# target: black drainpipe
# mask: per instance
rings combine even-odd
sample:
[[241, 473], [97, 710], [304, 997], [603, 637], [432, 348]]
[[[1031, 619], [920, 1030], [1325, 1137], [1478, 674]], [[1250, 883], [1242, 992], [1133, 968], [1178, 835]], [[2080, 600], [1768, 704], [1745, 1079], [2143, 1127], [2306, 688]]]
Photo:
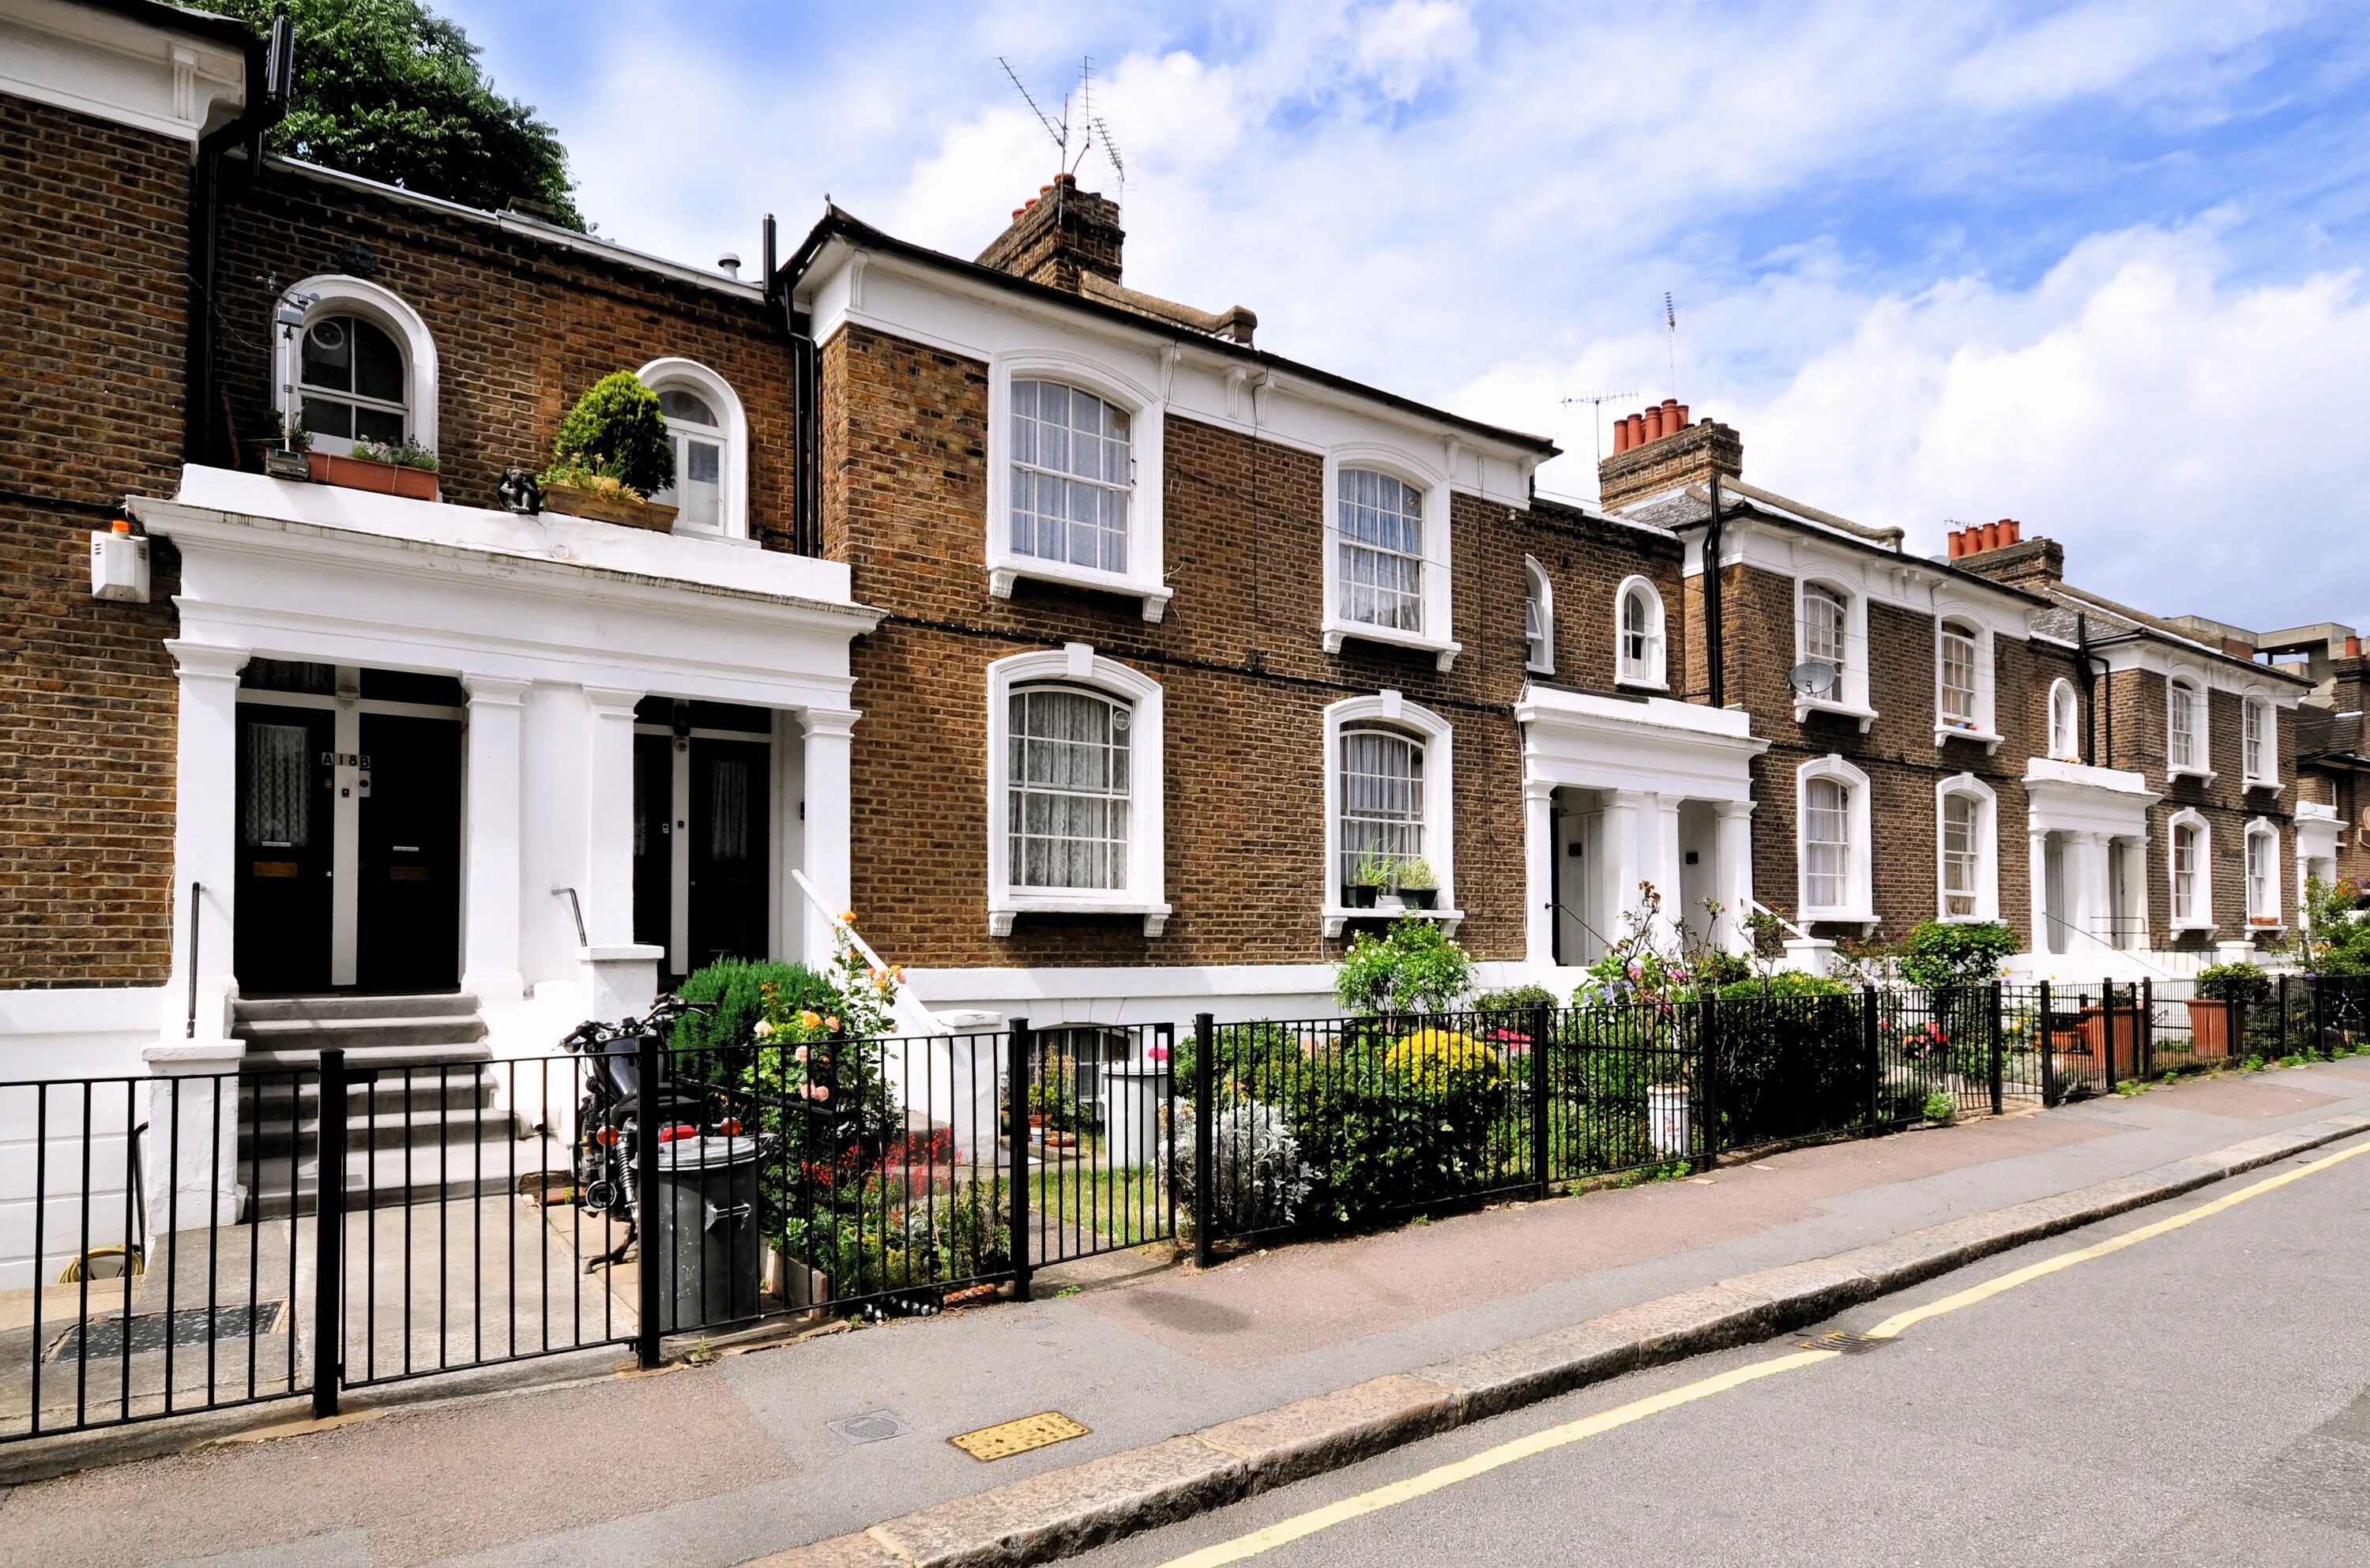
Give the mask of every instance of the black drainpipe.
[[1710, 707], [1724, 708], [1724, 662], [1722, 595], [1720, 564], [1722, 528], [1720, 482], [1716, 470], [1709, 479], [1710, 515], [1704, 539], [1703, 553], [1705, 624], [1704, 640], [1708, 675], [1708, 700]]
[[200, 140], [196, 153], [190, 236], [190, 403], [185, 410], [184, 459], [202, 463], [213, 456], [212, 438], [218, 401], [216, 359], [216, 282], [218, 257], [221, 167], [224, 153], [242, 141], [247, 146], [249, 183], [260, 177], [263, 135], [285, 115], [293, 63], [293, 21], [284, 6], [274, 16], [269, 41], [250, 36], [245, 42], [243, 78], [247, 101], [237, 117]]
[[793, 487], [792, 548], [797, 554], [819, 558], [823, 553], [820, 471], [820, 383], [818, 350], [811, 336], [811, 321], [796, 308], [790, 287], [777, 271], [777, 230], [775, 217], [768, 213], [764, 222], [764, 253], [767, 293], [778, 303], [789, 341], [793, 379]]

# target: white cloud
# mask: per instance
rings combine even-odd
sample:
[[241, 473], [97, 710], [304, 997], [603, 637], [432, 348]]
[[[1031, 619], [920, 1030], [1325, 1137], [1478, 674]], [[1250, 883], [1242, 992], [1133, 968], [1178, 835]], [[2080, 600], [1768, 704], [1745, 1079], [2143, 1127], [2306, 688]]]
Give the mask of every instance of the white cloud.
[[1396, 0], [1388, 7], [1356, 20], [1353, 56], [1359, 68], [1392, 98], [1412, 98], [1435, 78], [1471, 57], [1478, 37], [1464, 6], [1446, 0]]

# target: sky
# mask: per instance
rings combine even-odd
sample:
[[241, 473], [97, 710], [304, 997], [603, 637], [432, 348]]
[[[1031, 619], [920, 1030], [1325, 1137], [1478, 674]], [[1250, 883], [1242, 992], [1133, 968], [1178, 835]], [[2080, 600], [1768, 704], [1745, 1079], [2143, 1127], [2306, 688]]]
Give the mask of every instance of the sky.
[[696, 7], [624, 0], [446, 0], [501, 90], [534, 104], [568, 144], [583, 210], [607, 237], [702, 265], [732, 249], [755, 267], [761, 215], [780, 215], [786, 253], [830, 198], [866, 221], [951, 253], [975, 255], [1054, 171], [1060, 153], [998, 61], [1079, 141], [1081, 63], [1125, 178], [1096, 140], [1078, 167], [1081, 184], [1122, 198], [1129, 284], [1206, 308], [1252, 307], [1261, 347], [1474, 417], [1554, 437], [1567, 453], [1540, 472], [1543, 490], [1593, 499], [1595, 457], [1616, 414], [1670, 395], [1742, 432], [1746, 480], [1865, 522], [1905, 528], [1911, 549], [1939, 554], [1949, 523], [2011, 517], [2065, 545], [2071, 579], [2162, 614], [2200, 614], [2258, 630], [2335, 619], [2370, 629], [2370, 3], [2297, 0], [1730, 4], [1342, 0], [773, 6], [719, 0]]

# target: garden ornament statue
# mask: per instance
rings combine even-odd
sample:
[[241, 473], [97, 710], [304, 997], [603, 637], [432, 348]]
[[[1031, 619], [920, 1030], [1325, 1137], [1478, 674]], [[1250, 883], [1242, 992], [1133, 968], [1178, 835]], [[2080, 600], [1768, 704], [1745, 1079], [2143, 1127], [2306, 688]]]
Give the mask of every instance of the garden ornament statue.
[[507, 469], [500, 484], [498, 497], [503, 508], [515, 513], [530, 516], [539, 514], [543, 505], [542, 487], [535, 473], [523, 467], [512, 467]]

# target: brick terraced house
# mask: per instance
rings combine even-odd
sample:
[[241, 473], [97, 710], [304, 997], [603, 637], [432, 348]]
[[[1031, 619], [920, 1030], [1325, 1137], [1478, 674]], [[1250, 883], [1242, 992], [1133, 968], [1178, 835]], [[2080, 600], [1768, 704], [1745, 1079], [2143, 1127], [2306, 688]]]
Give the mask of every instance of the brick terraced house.
[[[1730, 946], [1756, 900], [1795, 926], [1798, 963], [1843, 934], [1900, 935], [1924, 917], [2005, 920], [2043, 973], [2141, 974], [2284, 930], [2307, 869], [2346, 866], [2361, 832], [2358, 644], [2299, 672], [2291, 647], [2151, 617], [2068, 587], [2051, 542], [1956, 536], [1950, 559], [1744, 483], [1738, 433], [1670, 402], [1626, 420], [1593, 507], [1536, 493], [1552, 445], [1271, 353], [1248, 310], [1203, 311], [1129, 287], [1117, 206], [1064, 177], [1041, 189], [973, 261], [912, 246], [835, 209], [754, 281], [643, 255], [520, 212], [481, 212], [259, 152], [278, 75], [244, 26], [143, 0], [0, 0], [0, 1078], [213, 1073], [343, 1043], [395, 1061], [541, 1055], [578, 1019], [639, 1010], [661, 986], [720, 955], [821, 959], [843, 906], [934, 1012], [1085, 1025], [1320, 1010], [1344, 941], [1404, 913], [1447, 926], [1498, 984], [1533, 978], [1567, 992], [1655, 887], [1665, 917]], [[620, 367], [658, 391], [679, 460], [663, 531], [535, 510], [510, 475], [541, 467], [572, 400]], [[408, 440], [438, 458], [415, 496], [341, 484], [333, 461], [362, 442]], [[0, 1285], [24, 1283], [29, 1217], [0, 1191]], [[271, 471], [281, 423], [313, 432], [304, 477]], [[1376, 890], [1363, 874], [1383, 860], [1430, 871]]]

